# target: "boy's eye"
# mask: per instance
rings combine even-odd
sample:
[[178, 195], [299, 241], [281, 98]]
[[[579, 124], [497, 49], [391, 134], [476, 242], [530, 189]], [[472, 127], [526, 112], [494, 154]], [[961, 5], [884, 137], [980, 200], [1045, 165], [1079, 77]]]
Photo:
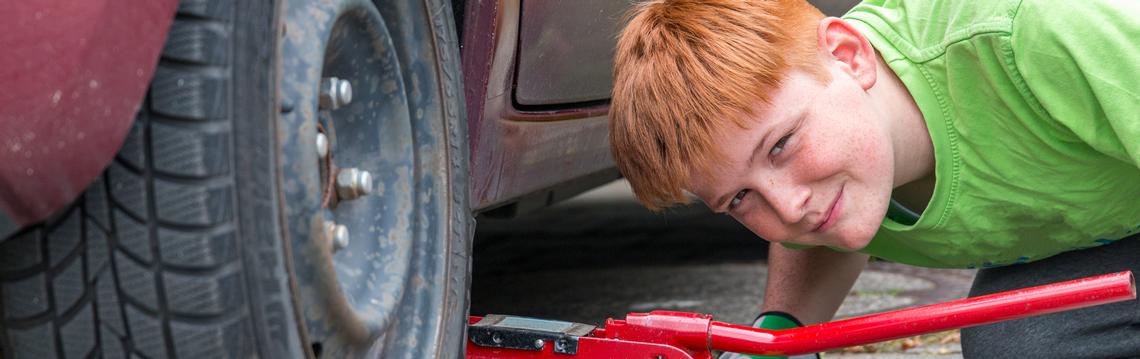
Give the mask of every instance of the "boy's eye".
[[770, 151], [770, 155], [774, 156], [777, 155], [783, 151], [784, 147], [792, 134], [789, 134], [779, 139], [777, 143], [775, 143]]
[[732, 198], [728, 206], [728, 209], [731, 210], [735, 209], [738, 205], [740, 205], [746, 194], [748, 190], [741, 190]]

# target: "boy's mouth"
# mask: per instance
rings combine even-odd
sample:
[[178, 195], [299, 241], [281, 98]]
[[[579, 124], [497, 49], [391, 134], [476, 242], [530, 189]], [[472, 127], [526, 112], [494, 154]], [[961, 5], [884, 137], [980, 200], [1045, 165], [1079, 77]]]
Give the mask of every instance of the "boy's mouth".
[[843, 185], [828, 209], [827, 210], [824, 218], [816, 227], [812, 232], [822, 232], [832, 227], [836, 220], [840, 211], [845, 186]]

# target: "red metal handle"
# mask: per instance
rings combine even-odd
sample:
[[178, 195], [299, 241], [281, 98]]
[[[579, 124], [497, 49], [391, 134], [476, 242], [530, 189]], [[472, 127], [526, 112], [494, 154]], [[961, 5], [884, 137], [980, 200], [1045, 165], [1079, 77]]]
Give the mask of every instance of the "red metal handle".
[[[711, 359], [713, 350], [772, 356], [805, 354], [952, 329], [961, 328], [1127, 300], [1136, 298], [1135, 279], [1130, 271], [1116, 273], [907, 309], [785, 330], [767, 330], [717, 322], [705, 314], [662, 311], [646, 313], [630, 313], [625, 320], [608, 319], [605, 328], [595, 329], [591, 335], [578, 338], [578, 355], [585, 358], [636, 357], [679, 359]], [[479, 346], [468, 340], [467, 358], [562, 358], [567, 356], [555, 352], [554, 346], [538, 341], [531, 350]], [[471, 323], [478, 321], [479, 317], [471, 317]]]
[[[952, 329], [968, 327], [1128, 300], [1137, 298], [1135, 280], [1131, 271], [1115, 273], [1064, 282], [894, 311], [791, 329], [773, 331], [711, 321], [709, 329], [709, 345], [711, 349], [758, 355], [793, 355], [820, 352], [832, 349], [877, 342]], [[699, 351], [708, 349], [689, 347]]]

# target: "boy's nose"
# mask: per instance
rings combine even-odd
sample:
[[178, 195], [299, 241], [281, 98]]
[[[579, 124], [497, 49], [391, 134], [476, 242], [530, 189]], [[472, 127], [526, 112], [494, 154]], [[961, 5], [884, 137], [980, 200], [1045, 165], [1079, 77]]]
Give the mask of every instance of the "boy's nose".
[[766, 201], [782, 222], [786, 224], [794, 224], [800, 222], [806, 214], [807, 210], [807, 203], [811, 193], [810, 189], [806, 186], [787, 185], [781, 186], [778, 185], [761, 191], [764, 196]]

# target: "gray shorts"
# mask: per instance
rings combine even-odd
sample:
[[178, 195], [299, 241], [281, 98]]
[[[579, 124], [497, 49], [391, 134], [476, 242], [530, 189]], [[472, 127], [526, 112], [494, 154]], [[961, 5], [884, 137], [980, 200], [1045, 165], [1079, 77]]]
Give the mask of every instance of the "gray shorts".
[[[971, 358], [1140, 358], [1140, 299], [1005, 322], [962, 330], [963, 357]], [[979, 270], [969, 296], [975, 296], [1127, 270], [1140, 276], [1140, 235], [1134, 235], [1103, 246], [1064, 253], [1042, 260], [1025, 264]]]

